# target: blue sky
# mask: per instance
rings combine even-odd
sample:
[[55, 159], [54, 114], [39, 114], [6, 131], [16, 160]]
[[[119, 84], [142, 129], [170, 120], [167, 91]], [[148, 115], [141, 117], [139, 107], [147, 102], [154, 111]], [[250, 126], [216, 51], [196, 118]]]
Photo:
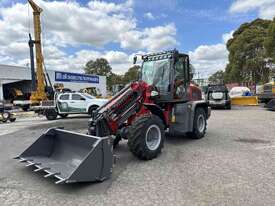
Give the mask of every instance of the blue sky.
[[[113, 1], [109, 0], [101, 1], [81, 0], [53, 1], [37, 0], [36, 2], [45, 10], [42, 17], [44, 32], [45, 60], [51, 68], [57, 67], [61, 69], [80, 70], [87, 60], [103, 56], [109, 60], [115, 72], [120, 73], [125, 72], [131, 63], [130, 59], [135, 53], [161, 50], [175, 47], [184, 52], [189, 53], [195, 67], [204, 77], [220, 69], [224, 69], [227, 62], [227, 54], [225, 42], [242, 23], [250, 21], [258, 17], [270, 19], [275, 15], [275, 0], [210, 0], [206, 1], [192, 0], [117, 0]], [[20, 0], [0, 0], [0, 29], [5, 26], [5, 30], [0, 31], [0, 35], [9, 37], [15, 43], [2, 46], [0, 54], [0, 63], [19, 64], [26, 64], [28, 60], [25, 42], [27, 32], [28, 10], [26, 1]], [[11, 51], [12, 47], [23, 53], [19, 55]]]

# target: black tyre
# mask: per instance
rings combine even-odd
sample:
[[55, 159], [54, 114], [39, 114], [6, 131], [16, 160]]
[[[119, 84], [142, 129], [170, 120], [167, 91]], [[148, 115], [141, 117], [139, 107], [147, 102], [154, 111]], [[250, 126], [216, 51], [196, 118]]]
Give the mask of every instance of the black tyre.
[[204, 109], [200, 107], [196, 109], [194, 118], [193, 127], [193, 131], [187, 135], [189, 136], [193, 139], [200, 139], [204, 137], [206, 132], [207, 126], [206, 114]]
[[113, 139], [113, 148], [117, 147], [122, 138], [120, 137], [122, 136], [118, 135]]
[[228, 104], [226, 107], [227, 110], [231, 110], [231, 104]]
[[52, 121], [50, 120], [55, 120], [57, 117], [58, 113], [54, 110], [47, 110], [45, 111], [45, 115], [48, 121], [49, 120]]
[[97, 109], [99, 106], [95, 105], [92, 106], [91, 105], [88, 111], [88, 113], [91, 117], [93, 112], [93, 111]]
[[162, 121], [158, 116], [152, 115], [148, 115], [140, 117], [139, 117], [132, 125], [129, 130], [128, 146], [130, 150], [134, 155], [140, 159], [145, 160], [150, 160], [157, 157], [160, 154], [163, 147], [164, 139], [165, 136], [164, 131], [164, 126]]
[[26, 106], [22, 106], [22, 110], [26, 112], [30, 109], [30, 106], [28, 105], [24, 105]]
[[67, 118], [68, 116], [68, 114], [60, 114], [58, 115], [62, 118]]
[[15, 122], [16, 118], [10, 118], [9, 121], [11, 122]]
[[10, 113], [6, 112], [5, 111], [2, 115], [2, 121], [3, 123], [7, 122], [10, 117]]

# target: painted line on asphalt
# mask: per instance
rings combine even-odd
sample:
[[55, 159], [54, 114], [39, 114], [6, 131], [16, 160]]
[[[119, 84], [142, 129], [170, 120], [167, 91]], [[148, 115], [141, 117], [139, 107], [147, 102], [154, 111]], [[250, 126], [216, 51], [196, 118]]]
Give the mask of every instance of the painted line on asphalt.
[[275, 148], [275, 145], [271, 145], [267, 146], [257, 147], [254, 149], [258, 150], [265, 149], [270, 149]]

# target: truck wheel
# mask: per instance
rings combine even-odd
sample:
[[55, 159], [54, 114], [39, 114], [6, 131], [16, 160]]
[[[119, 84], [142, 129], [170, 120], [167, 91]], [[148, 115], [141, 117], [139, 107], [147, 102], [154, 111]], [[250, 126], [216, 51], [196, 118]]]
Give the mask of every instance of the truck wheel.
[[93, 112], [93, 111], [97, 109], [99, 106], [95, 105], [92, 106], [91, 105], [88, 111], [88, 113], [91, 117]]
[[116, 138], [113, 139], [113, 148], [116, 148], [121, 140], [122, 139], [121, 136], [118, 135], [114, 137]]
[[10, 114], [8, 112], [4, 112], [2, 115], [2, 121], [3, 123], [7, 122], [10, 117]]
[[194, 118], [193, 127], [193, 132], [189, 133], [188, 137], [189, 136], [193, 139], [200, 139], [204, 137], [206, 132], [207, 125], [206, 116], [205, 110], [202, 108], [200, 107], [196, 109]]
[[58, 115], [62, 118], [64, 118], [68, 117], [68, 114], [60, 114]]
[[226, 107], [227, 110], [231, 110], [231, 104], [228, 104]]
[[26, 106], [22, 106], [22, 110], [25, 112], [27, 112], [30, 108], [30, 106], [28, 105], [24, 105]]
[[57, 113], [55, 110], [47, 110], [45, 111], [45, 115], [48, 121], [49, 120], [55, 120], [56, 119], [58, 114]]
[[158, 117], [154, 115], [148, 115], [140, 117], [131, 125], [129, 132], [128, 145], [128, 146], [130, 150], [134, 155], [140, 159], [145, 160], [150, 160], [157, 157], [160, 154], [163, 147], [164, 137], [164, 126], [162, 120]]
[[15, 122], [16, 118], [10, 118], [9, 121], [11, 122]]

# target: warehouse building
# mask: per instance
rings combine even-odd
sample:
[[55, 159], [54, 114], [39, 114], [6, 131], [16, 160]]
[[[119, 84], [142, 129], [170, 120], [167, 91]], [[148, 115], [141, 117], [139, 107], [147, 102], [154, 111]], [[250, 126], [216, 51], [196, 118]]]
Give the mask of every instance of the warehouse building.
[[[22, 93], [31, 93], [31, 69], [27, 67], [23, 67], [6, 65], [0, 65], [0, 100], [9, 100], [14, 93], [18, 91], [22, 91]], [[93, 87], [100, 91], [101, 95], [105, 97], [107, 93], [106, 86], [106, 77], [97, 75], [89, 75], [75, 72], [71, 72], [52, 70], [48, 70], [48, 74], [50, 78], [52, 85], [59, 84], [63, 84], [65, 88], [68, 88], [74, 91], [78, 91], [82, 89], [87, 88]]]

